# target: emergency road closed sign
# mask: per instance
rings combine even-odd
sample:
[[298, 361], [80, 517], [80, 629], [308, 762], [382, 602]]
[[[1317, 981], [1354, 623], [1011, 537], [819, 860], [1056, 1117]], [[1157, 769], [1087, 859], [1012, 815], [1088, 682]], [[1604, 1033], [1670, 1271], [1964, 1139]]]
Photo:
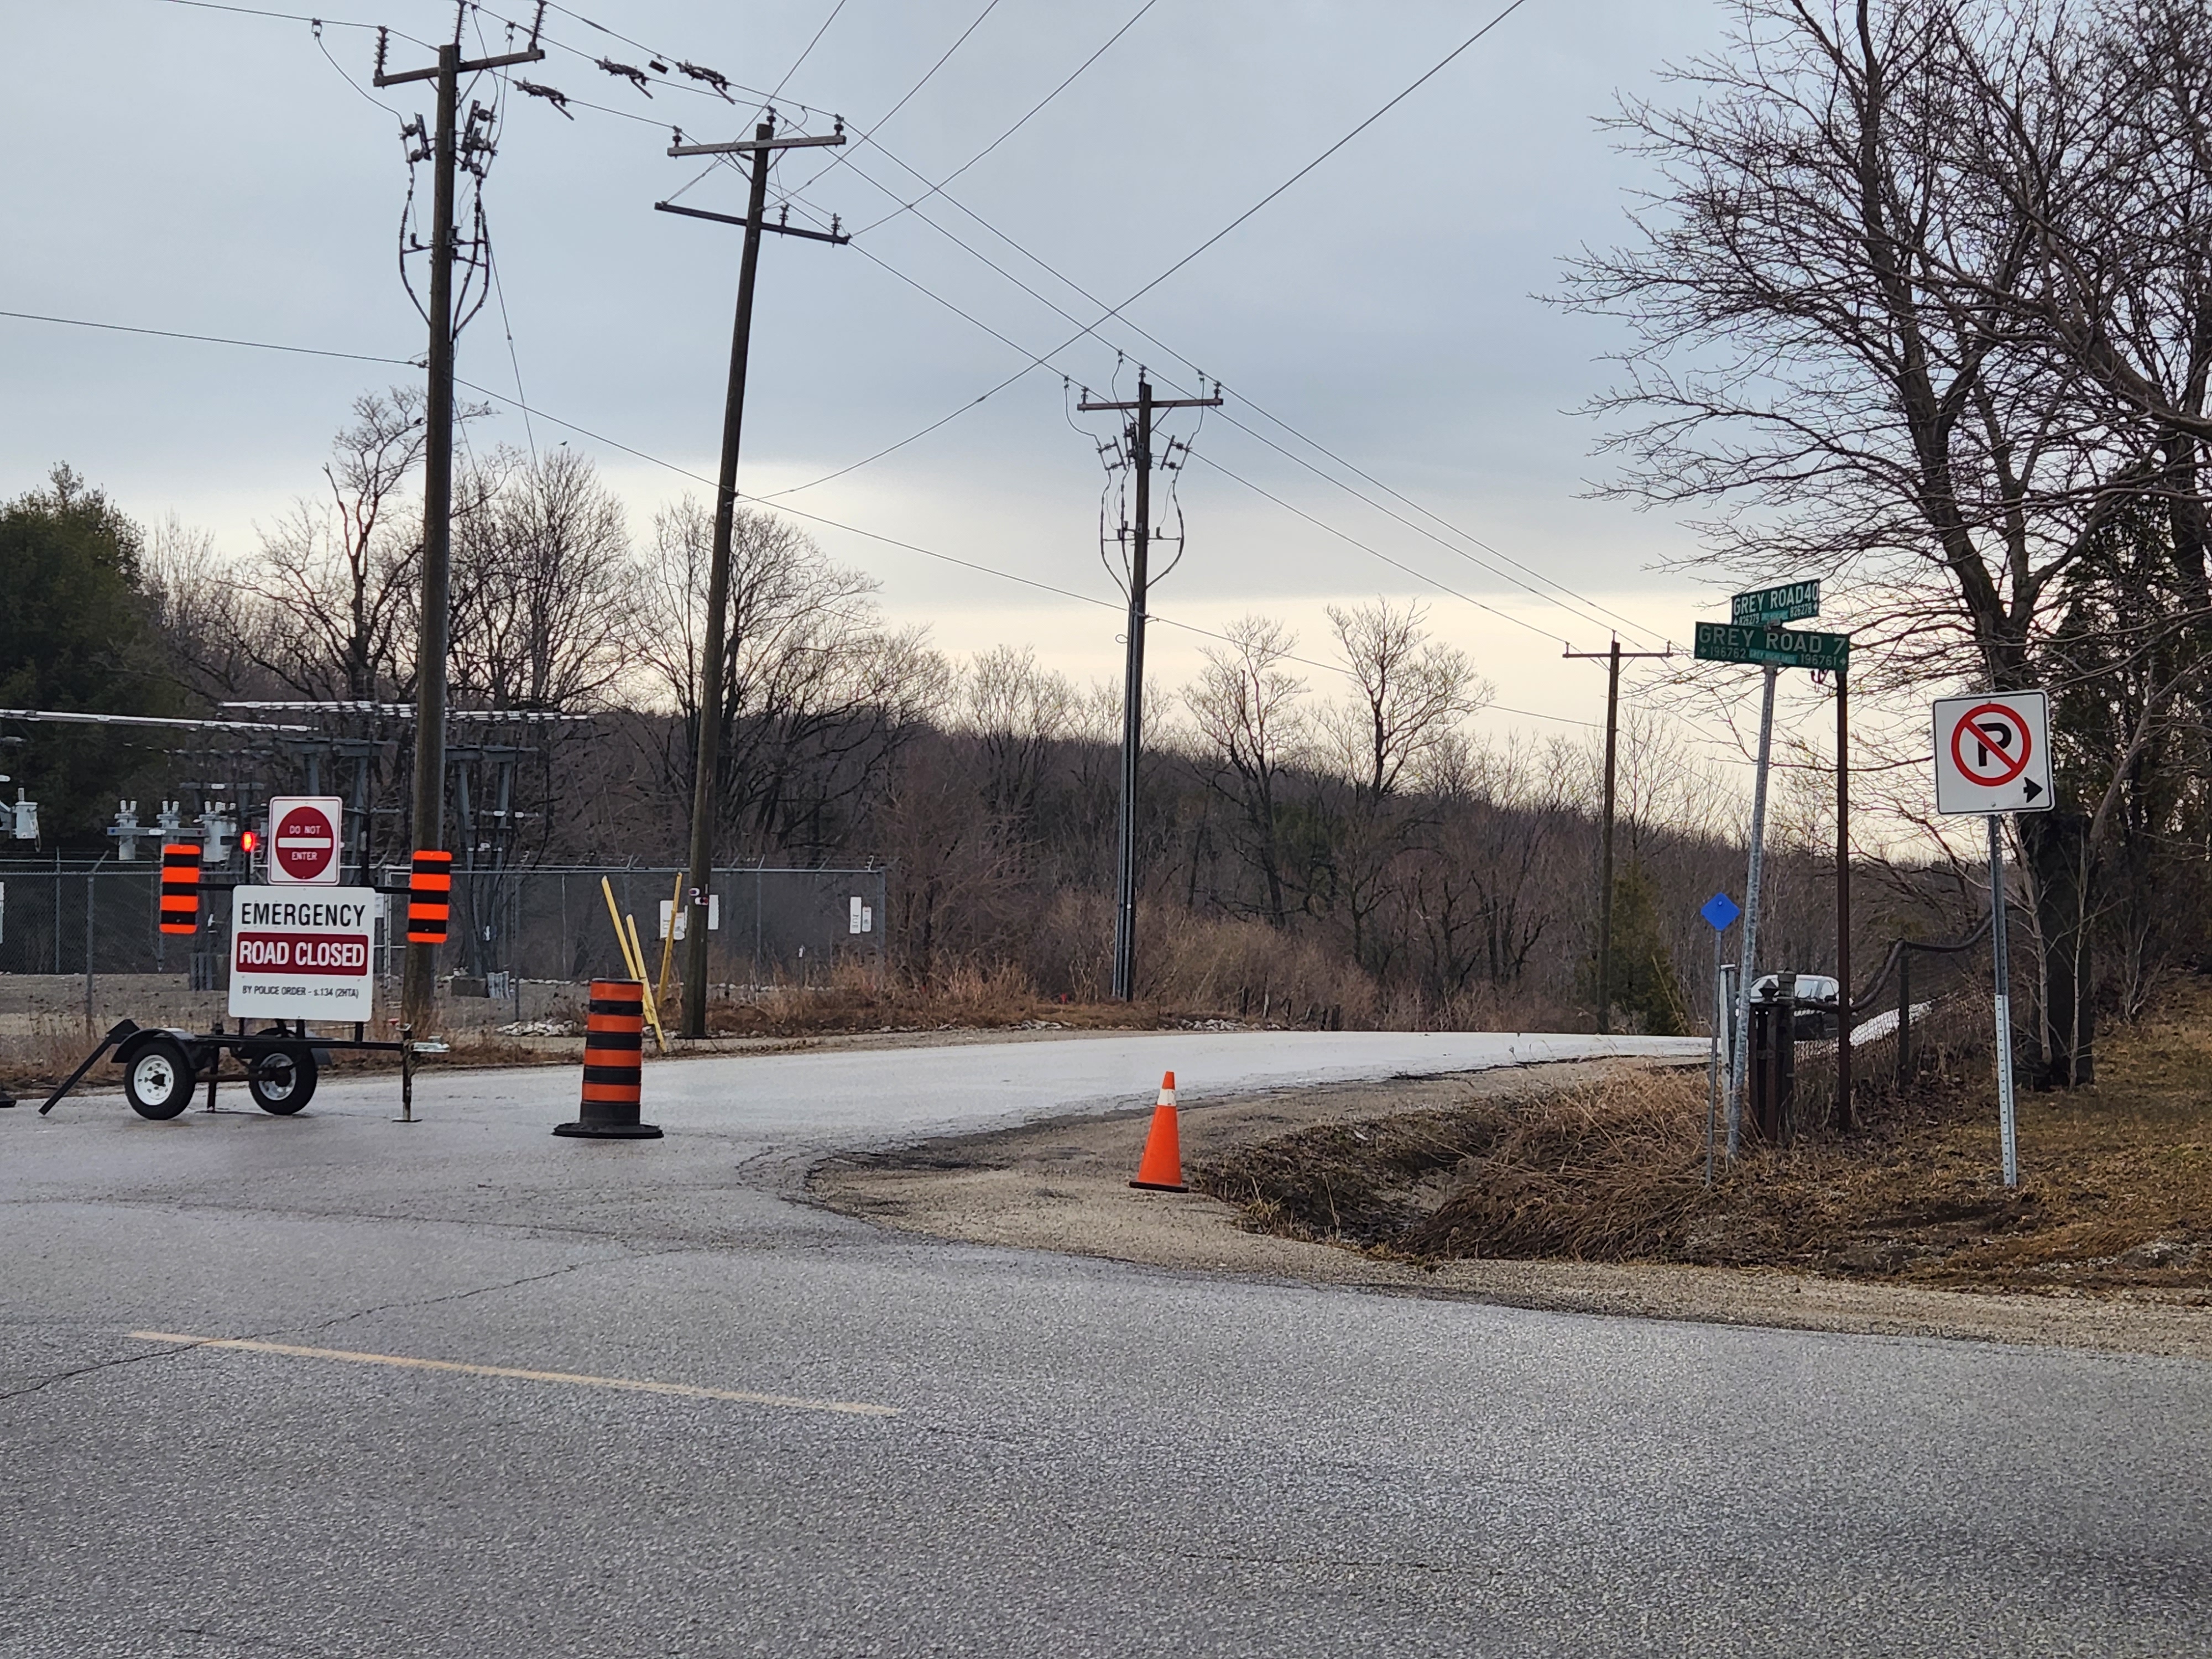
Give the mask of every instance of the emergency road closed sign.
[[2048, 811], [2053, 807], [2046, 692], [2034, 691], [1984, 694], [1936, 700], [1933, 707], [1936, 805], [1939, 813], [1952, 816]]
[[320, 888], [310, 896], [296, 887], [242, 886], [234, 890], [228, 1012], [233, 1017], [365, 1022], [373, 1017], [374, 891], [364, 888]]

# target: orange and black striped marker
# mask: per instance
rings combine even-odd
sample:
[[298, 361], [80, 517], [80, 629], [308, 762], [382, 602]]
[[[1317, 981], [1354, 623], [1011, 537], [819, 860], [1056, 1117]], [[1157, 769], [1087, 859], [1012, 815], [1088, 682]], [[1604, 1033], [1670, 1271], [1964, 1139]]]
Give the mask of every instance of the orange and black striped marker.
[[644, 1028], [644, 986], [641, 981], [592, 981], [588, 1007], [580, 1119], [555, 1127], [556, 1135], [586, 1138], [635, 1139], [661, 1138], [659, 1127], [641, 1122], [642, 1037]]
[[170, 843], [162, 847], [159, 908], [159, 928], [163, 934], [191, 935], [198, 931], [202, 848], [195, 843]]
[[451, 869], [453, 855], [450, 851], [426, 849], [413, 853], [410, 877], [407, 939], [409, 945], [442, 945], [447, 941], [450, 914]]

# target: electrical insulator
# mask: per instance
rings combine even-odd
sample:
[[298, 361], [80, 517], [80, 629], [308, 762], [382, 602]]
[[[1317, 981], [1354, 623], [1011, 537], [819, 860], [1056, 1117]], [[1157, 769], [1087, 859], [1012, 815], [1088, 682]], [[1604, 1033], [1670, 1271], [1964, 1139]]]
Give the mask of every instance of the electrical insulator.
[[200, 814], [204, 866], [219, 866], [227, 862], [229, 855], [228, 842], [237, 829], [236, 822], [220, 803]]
[[138, 840], [151, 832], [138, 823], [137, 802], [131, 800], [118, 800], [118, 810], [114, 822], [106, 833], [118, 842], [118, 862], [137, 861]]

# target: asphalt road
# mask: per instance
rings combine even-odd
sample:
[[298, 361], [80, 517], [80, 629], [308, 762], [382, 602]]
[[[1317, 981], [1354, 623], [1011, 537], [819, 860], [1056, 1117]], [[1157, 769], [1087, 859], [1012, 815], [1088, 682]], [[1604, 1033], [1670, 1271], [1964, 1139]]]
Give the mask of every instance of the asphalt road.
[[112, 1096], [0, 1115], [0, 1653], [44, 1656], [2212, 1654], [2212, 1368], [2186, 1361], [1571, 1316], [1178, 1274], [890, 1235], [793, 1201], [804, 1168], [823, 1152], [1077, 1107], [1140, 1104], [1168, 1065], [1187, 1095], [1572, 1054], [1585, 1039], [1194, 1034], [703, 1060], [648, 1068], [648, 1114], [670, 1131], [659, 1143], [575, 1143], [547, 1133], [574, 1109], [574, 1070], [430, 1076], [405, 1127], [389, 1081], [331, 1086], [297, 1120], [228, 1112], [145, 1123]]

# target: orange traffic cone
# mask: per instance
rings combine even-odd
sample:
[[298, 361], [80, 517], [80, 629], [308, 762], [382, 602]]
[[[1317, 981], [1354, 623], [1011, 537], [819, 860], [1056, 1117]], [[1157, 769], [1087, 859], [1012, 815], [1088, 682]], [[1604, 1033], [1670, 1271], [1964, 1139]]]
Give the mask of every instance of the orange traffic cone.
[[1181, 1174], [1177, 1111], [1173, 1072], [1165, 1073], [1137, 1176], [1129, 1183], [1133, 1188], [1171, 1192], [1188, 1192]]

